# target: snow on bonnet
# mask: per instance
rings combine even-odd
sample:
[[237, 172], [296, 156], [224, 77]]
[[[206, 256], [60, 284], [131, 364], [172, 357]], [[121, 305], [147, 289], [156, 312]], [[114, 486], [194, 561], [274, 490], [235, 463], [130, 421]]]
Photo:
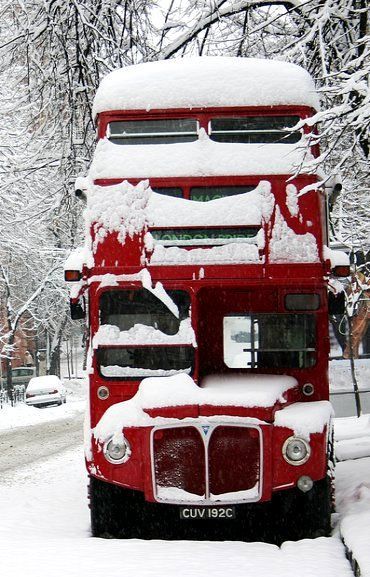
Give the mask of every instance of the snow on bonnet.
[[[213, 375], [206, 378], [202, 387], [198, 386], [188, 374], [181, 373], [173, 376], [165, 377], [146, 378], [142, 381], [135, 396], [130, 400], [115, 404], [108, 408], [95, 428], [94, 433], [95, 438], [103, 442], [111, 435], [125, 427], [134, 426], [147, 426], [177, 421], [177, 419], [151, 418], [144, 409], [188, 405], [236, 406], [249, 407], [259, 406], [266, 407], [272, 407], [278, 402], [285, 403], [284, 393], [298, 385], [294, 377], [282, 375], [228, 375], [226, 379], [221, 375]], [[202, 421], [213, 420], [220, 421], [220, 414], [215, 417], [202, 417]], [[222, 420], [230, 420], [225, 415]], [[242, 422], [247, 422], [244, 416]]]
[[350, 264], [349, 255], [341, 250], [331, 248], [325, 245], [323, 251], [323, 256], [325, 260], [329, 260], [332, 268], [339, 266], [349, 266]]
[[323, 432], [324, 428], [330, 421], [334, 414], [332, 406], [329, 401], [315, 401], [308, 403], [295, 403], [275, 412], [275, 426], [285, 427], [293, 429], [295, 435], [309, 439], [310, 434]]

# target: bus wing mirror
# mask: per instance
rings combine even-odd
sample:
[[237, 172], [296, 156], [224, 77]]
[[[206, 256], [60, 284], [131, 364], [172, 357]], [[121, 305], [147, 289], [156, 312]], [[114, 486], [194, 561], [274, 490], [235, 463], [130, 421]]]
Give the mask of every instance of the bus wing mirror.
[[86, 315], [85, 310], [84, 301], [80, 299], [80, 300], [76, 302], [70, 301], [70, 309], [71, 319], [73, 320], [77, 320], [84, 319]]
[[328, 296], [328, 311], [329, 315], [343, 315], [345, 311], [345, 292], [343, 291], [339, 293], [335, 294], [329, 291]]

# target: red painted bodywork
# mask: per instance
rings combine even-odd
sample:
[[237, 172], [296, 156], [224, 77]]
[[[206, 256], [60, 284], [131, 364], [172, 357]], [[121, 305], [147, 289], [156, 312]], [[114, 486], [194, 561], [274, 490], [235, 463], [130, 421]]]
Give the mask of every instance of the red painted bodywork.
[[[263, 264], [150, 266], [150, 253], [146, 257], [153, 284], [160, 280], [165, 288], [187, 290], [191, 298], [191, 318], [198, 344], [195, 354], [194, 380], [200, 384], [204, 376], [211, 373], [241, 373], [227, 367], [223, 362], [222, 318], [225, 314], [242, 312], [251, 307], [254, 311], [273, 312], [284, 311], [284, 295], [293, 292], [318, 292], [321, 298], [321, 308], [316, 312], [317, 361], [314, 367], [307, 369], [276, 369], [259, 371], [265, 374], [289, 374], [297, 379], [299, 386], [286, 392], [285, 403], [308, 402], [328, 399], [328, 349], [327, 276], [330, 266], [323, 259], [323, 245], [326, 241], [326, 219], [324, 195], [319, 191], [300, 196], [300, 219], [291, 215], [286, 204], [286, 186], [288, 181], [300, 189], [317, 181], [314, 175], [267, 175], [158, 178], [149, 178], [151, 187], [182, 187], [188, 199], [190, 186], [235, 185], [256, 185], [262, 180], [270, 180], [277, 204], [288, 226], [298, 234], [312, 233], [317, 240], [320, 262], [312, 264], [287, 263], [281, 264], [270, 263], [268, 256], [268, 230]], [[197, 405], [171, 406], [147, 410], [149, 416], [177, 419], [192, 418], [201, 421], [202, 417], [221, 416], [259, 419], [263, 438], [262, 489], [260, 500], [269, 500], [273, 492], [293, 487], [301, 475], [308, 475], [314, 480], [322, 479], [326, 475], [327, 458], [326, 454], [327, 430], [311, 435], [311, 456], [303, 466], [291, 466], [284, 460], [281, 450], [285, 440], [294, 433], [291, 429], [274, 426], [274, 413], [283, 406], [279, 401], [272, 407], [253, 407]], [[144, 249], [143, 233], [127, 239], [124, 245], [120, 244], [115, 233], [109, 233], [96, 249], [94, 269], [83, 269], [89, 299], [89, 325], [92, 338], [99, 328], [99, 296], [106, 290], [141, 287], [141, 283], [133, 280], [119, 281], [118, 287], [100, 287], [100, 277], [105, 274], [123, 275], [134, 274], [143, 268], [142, 259]], [[152, 427], [126, 427], [124, 433], [132, 448], [132, 457], [123, 465], [112, 465], [105, 459], [100, 445], [93, 440], [93, 460], [88, 462], [89, 472], [112, 483], [144, 492], [146, 500], [154, 501], [152, 464], [150, 451]], [[210, 119], [214, 115], [263, 115], [290, 114], [306, 118], [314, 112], [306, 107], [282, 107], [176, 110], [128, 111], [115, 111], [100, 114], [98, 120], [98, 138], [105, 138], [108, 123], [114, 120], [195, 117], [205, 130]], [[96, 356], [93, 354], [90, 378], [90, 407], [91, 427], [94, 428], [109, 406], [134, 397], [141, 380], [108, 380], [99, 375]], [[94, 184], [102, 187], [123, 182], [124, 168], [122, 179], [97, 179]], [[315, 393], [310, 397], [305, 397], [301, 391], [302, 385], [309, 382], [315, 386]], [[111, 395], [105, 400], [98, 399], [97, 390], [102, 384], [108, 387]], [[96, 231], [92, 227], [91, 236], [94, 241]], [[135, 185], [139, 179], [128, 179]], [[312, 154], [317, 155], [319, 150], [314, 149]]]

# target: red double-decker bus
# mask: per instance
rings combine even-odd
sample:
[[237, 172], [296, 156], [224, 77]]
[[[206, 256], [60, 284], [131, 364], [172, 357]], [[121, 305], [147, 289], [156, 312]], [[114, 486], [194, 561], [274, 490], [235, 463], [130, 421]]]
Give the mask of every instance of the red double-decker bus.
[[73, 283], [71, 295], [72, 316], [87, 314], [89, 333], [89, 408], [86, 426], [86, 455], [93, 536], [262, 540], [276, 542], [329, 533], [332, 484], [331, 406], [328, 400], [328, 275], [333, 273], [327, 241], [325, 194], [311, 168], [319, 149], [310, 143], [309, 119], [319, 107], [311, 78], [302, 68], [282, 62], [217, 57], [175, 60], [143, 64], [114, 71], [103, 80], [94, 102], [98, 141], [88, 176], [77, 181], [77, 193], [86, 200], [86, 244], [66, 264], [66, 279]]

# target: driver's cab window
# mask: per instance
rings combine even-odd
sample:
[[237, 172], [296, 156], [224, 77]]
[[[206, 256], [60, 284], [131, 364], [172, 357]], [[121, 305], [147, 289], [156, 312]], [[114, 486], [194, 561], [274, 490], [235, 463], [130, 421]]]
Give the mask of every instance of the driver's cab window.
[[316, 365], [316, 329], [315, 316], [310, 314], [250, 313], [242, 316], [235, 315], [225, 316], [223, 322], [224, 354], [224, 361], [227, 367], [243, 369], [266, 368], [306, 368]]

